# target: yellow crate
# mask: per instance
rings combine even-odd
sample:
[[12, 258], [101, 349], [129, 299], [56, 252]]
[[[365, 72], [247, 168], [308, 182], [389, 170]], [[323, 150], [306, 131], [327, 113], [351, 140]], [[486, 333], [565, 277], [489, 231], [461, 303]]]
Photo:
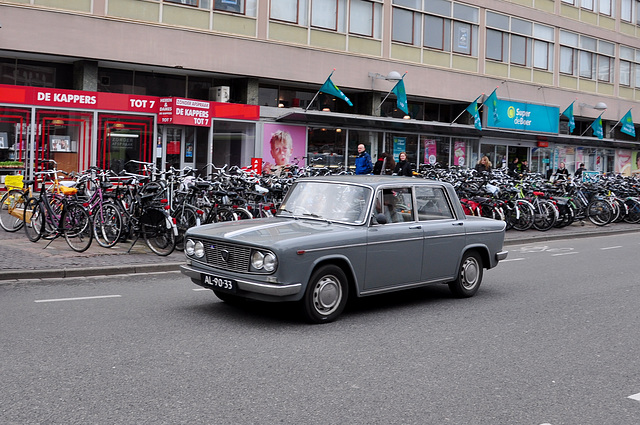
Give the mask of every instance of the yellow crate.
[[6, 175], [4, 183], [7, 190], [14, 189], [22, 189], [23, 187], [23, 176], [21, 175]]

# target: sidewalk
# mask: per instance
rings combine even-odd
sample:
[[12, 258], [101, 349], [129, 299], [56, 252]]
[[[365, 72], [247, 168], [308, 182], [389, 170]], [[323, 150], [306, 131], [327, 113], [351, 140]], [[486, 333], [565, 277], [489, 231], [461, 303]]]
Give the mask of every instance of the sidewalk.
[[[184, 254], [179, 250], [166, 257], [158, 256], [148, 249], [143, 240], [139, 240], [134, 246], [130, 253], [126, 253], [131, 246], [131, 241], [118, 244], [112, 248], [102, 248], [94, 241], [89, 249], [83, 253], [78, 253], [71, 250], [63, 239], [56, 239], [47, 247], [48, 241], [42, 240], [34, 244], [28, 240], [23, 231], [8, 233], [0, 229], [0, 282], [21, 279], [39, 279], [155, 272], [177, 271], [184, 260]], [[576, 223], [564, 228], [554, 228], [546, 232], [531, 230], [520, 232], [512, 230], [506, 232], [505, 241], [506, 251], [510, 245], [536, 243], [547, 241], [635, 232], [640, 232], [640, 224], [616, 223], [598, 227], [587, 221], [583, 225]]]

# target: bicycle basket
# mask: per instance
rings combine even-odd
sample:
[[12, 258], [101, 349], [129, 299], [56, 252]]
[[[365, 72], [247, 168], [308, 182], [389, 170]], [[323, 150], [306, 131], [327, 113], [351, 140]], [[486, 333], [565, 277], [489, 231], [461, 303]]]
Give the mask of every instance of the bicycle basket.
[[4, 182], [7, 190], [14, 189], [22, 189], [23, 187], [23, 175], [7, 175]]

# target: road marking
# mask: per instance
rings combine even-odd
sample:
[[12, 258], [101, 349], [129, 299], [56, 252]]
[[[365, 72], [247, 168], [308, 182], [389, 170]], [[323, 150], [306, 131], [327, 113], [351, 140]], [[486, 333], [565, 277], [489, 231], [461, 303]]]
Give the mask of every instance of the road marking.
[[525, 260], [525, 258], [512, 258], [514, 259], [509, 259], [501, 260], [500, 263], [514, 261], [518, 261]]
[[637, 400], [635, 401], [640, 401], [640, 393], [636, 393], [638, 394], [635, 394], [627, 397], [630, 399]]
[[105, 295], [103, 296], [84, 297], [68, 298], [54, 299], [36, 300], [33, 302], [39, 303], [52, 302], [67, 301], [88, 300], [92, 299], [113, 298], [118, 298], [122, 296], [120, 295]]
[[553, 254], [550, 256], [560, 256], [567, 255], [578, 254], [578, 252], [564, 252], [566, 253], [561, 253]]
[[606, 250], [613, 249], [622, 248], [622, 246], [613, 246], [609, 247], [605, 247], [599, 248], [602, 250]]
[[208, 291], [211, 289], [203, 288], [196, 288], [191, 290], [195, 291]]

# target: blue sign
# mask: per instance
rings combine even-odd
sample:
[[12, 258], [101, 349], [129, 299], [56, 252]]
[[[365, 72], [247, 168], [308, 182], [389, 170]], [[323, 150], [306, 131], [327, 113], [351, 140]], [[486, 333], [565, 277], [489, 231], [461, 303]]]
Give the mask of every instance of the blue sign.
[[515, 102], [497, 99], [496, 104], [496, 113], [491, 113], [491, 109], [488, 105], [483, 107], [487, 122], [485, 126], [490, 127], [508, 129], [522, 131], [530, 131], [554, 133], [559, 133], [559, 118], [560, 112], [558, 107], [551, 107], [533, 104]]

